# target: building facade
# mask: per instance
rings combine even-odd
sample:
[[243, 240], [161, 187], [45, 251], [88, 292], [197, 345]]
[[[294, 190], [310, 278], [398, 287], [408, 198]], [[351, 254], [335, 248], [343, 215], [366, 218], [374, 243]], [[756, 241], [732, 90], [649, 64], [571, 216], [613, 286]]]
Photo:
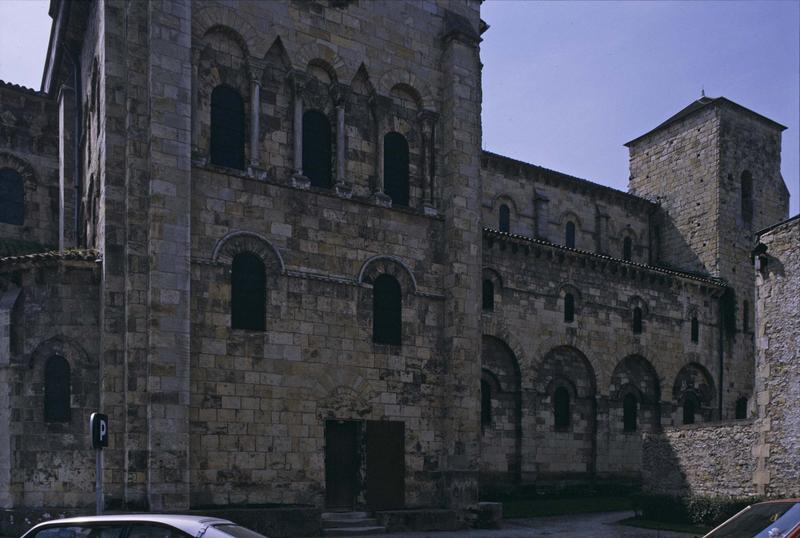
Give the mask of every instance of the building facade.
[[481, 150], [481, 22], [478, 0], [230, 2], [52, 1], [52, 33], [41, 91], [0, 85], [0, 176], [4, 197], [0, 220], [0, 384], [11, 389], [0, 394], [0, 507], [93, 507], [95, 478], [87, 418], [98, 409], [109, 416], [111, 431], [102, 480], [108, 508], [167, 510], [263, 503], [300, 503], [333, 508], [467, 507], [477, 501], [480, 489], [603, 483], [638, 485], [642, 478], [642, 434], [673, 426], [753, 415], [755, 281], [750, 270], [753, 232], [787, 217], [789, 196], [780, 174], [780, 125], [724, 98], [702, 98], [628, 145], [632, 168], [629, 194]]

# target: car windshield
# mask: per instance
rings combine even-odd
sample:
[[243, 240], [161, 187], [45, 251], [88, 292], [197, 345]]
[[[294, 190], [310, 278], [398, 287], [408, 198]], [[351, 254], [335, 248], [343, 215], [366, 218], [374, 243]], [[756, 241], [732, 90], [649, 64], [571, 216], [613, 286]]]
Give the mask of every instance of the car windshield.
[[233, 524], [221, 524], [217, 525], [213, 528], [227, 535], [237, 538], [266, 538], [265, 536], [243, 527]]
[[37, 532], [32, 538], [120, 538], [125, 528], [125, 524], [121, 525], [71, 526], [54, 527], [43, 529]]
[[750, 506], [733, 518], [707, 535], [706, 538], [732, 538], [747, 537], [770, 538], [782, 538], [788, 530], [800, 521], [800, 504], [793, 502], [770, 502]]

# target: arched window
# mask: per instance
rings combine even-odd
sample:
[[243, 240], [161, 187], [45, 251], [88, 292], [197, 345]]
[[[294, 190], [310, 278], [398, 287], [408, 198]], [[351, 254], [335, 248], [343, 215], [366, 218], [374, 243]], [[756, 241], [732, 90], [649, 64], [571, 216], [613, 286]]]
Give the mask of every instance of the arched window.
[[210, 158], [212, 164], [239, 169], [244, 169], [244, 140], [245, 120], [243, 99], [236, 90], [226, 85], [219, 85], [212, 91], [211, 100]]
[[749, 332], [749, 301], [743, 301], [742, 312], [743, 319], [742, 320], [742, 331], [746, 333]]
[[753, 208], [753, 189], [752, 176], [749, 171], [744, 171], [741, 176], [741, 214], [744, 221], [749, 222], [752, 220]]
[[265, 330], [266, 305], [266, 271], [263, 261], [253, 253], [243, 252], [236, 255], [233, 259], [231, 274], [231, 328], [236, 329], [259, 331]]
[[554, 415], [554, 423], [556, 430], [564, 430], [568, 428], [570, 424], [570, 397], [569, 393], [565, 387], [557, 387], [553, 395]]
[[696, 344], [699, 340], [699, 321], [697, 317], [693, 316], [691, 320], [691, 341]]
[[697, 401], [696, 397], [692, 394], [687, 394], [684, 399], [683, 406], [683, 424], [695, 424], [695, 416], [697, 408]]
[[384, 191], [392, 200], [393, 206], [409, 206], [409, 147], [406, 138], [397, 132], [389, 132], [384, 137]]
[[741, 397], [736, 401], [735, 416], [736, 419], [747, 419], [747, 405], [748, 401], [746, 397]]
[[627, 393], [623, 400], [623, 424], [625, 432], [633, 432], [637, 430], [637, 425], [638, 403], [635, 394]]
[[9, 168], [0, 169], [0, 222], [15, 225], [22, 225], [24, 222], [24, 179], [17, 171]]
[[565, 246], [569, 248], [575, 248], [575, 224], [571, 220], [566, 223]]
[[575, 310], [574, 296], [568, 292], [564, 297], [564, 322], [569, 323], [574, 322], [574, 308]]
[[635, 307], [633, 310], [633, 322], [632, 326], [634, 334], [642, 334], [642, 309], [639, 307]]
[[492, 396], [490, 383], [484, 379], [481, 379], [481, 423], [482, 427], [490, 426], [492, 421], [492, 406], [491, 402]]
[[482, 306], [483, 310], [488, 311], [493, 311], [494, 305], [494, 285], [491, 279], [483, 279], [482, 300]]
[[383, 274], [375, 279], [373, 287], [373, 342], [381, 344], [400, 345], [402, 333], [402, 301], [401, 288], [396, 279], [389, 275]]
[[325, 114], [317, 110], [308, 110], [303, 115], [302, 150], [302, 165], [304, 175], [309, 178], [312, 186], [323, 188], [331, 188], [331, 133], [330, 122]]
[[49, 357], [45, 365], [44, 376], [44, 422], [69, 422], [71, 414], [70, 410], [71, 394], [71, 376], [69, 363], [62, 356], [54, 355]]
[[502, 204], [499, 209], [499, 231], [509, 233], [510, 231], [510, 210], [507, 204]]
[[632, 239], [629, 237], [625, 237], [623, 244], [623, 259], [628, 261], [632, 261]]

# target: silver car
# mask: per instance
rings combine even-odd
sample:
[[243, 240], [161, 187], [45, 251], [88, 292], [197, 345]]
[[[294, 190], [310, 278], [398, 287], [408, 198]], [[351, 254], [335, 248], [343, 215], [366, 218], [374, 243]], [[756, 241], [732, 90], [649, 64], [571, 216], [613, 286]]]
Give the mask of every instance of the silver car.
[[213, 517], [163, 514], [128, 514], [122, 515], [91, 516], [53, 520], [38, 524], [24, 534], [22, 538], [195, 538], [266, 538], [265, 536], [227, 520]]

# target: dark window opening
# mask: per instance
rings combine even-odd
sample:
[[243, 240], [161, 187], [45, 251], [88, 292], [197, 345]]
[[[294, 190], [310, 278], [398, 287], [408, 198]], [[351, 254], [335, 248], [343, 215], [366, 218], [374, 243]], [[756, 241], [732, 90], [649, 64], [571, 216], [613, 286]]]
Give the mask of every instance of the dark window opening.
[[569, 248], [575, 248], [575, 224], [571, 221], [566, 222], [565, 246]]
[[637, 424], [638, 404], [636, 396], [629, 393], [623, 398], [623, 424], [625, 432], [633, 432], [637, 430]]
[[696, 344], [699, 340], [699, 320], [695, 315], [691, 320], [691, 341]]
[[226, 85], [219, 85], [212, 92], [211, 99], [210, 160], [212, 164], [239, 169], [244, 169], [244, 132], [245, 128], [244, 103], [242, 98], [236, 90]]
[[492, 401], [491, 387], [490, 383], [483, 379], [481, 381], [481, 423], [482, 427], [490, 426], [492, 421]]
[[623, 259], [628, 261], [632, 261], [632, 240], [630, 237], [626, 237], [623, 242]]
[[639, 307], [635, 307], [633, 310], [633, 334], [642, 334], [642, 309]]
[[373, 342], [381, 344], [400, 345], [402, 334], [402, 298], [400, 285], [391, 275], [383, 274], [376, 278], [373, 287]]
[[570, 424], [570, 395], [566, 388], [562, 387], [558, 387], [555, 391], [553, 396], [554, 406], [554, 423], [556, 430], [564, 430], [568, 428]]
[[502, 204], [499, 209], [499, 231], [509, 233], [510, 231], [510, 209], [506, 204]]
[[743, 220], [749, 223], [752, 219], [753, 211], [753, 187], [752, 176], [749, 171], [744, 171], [741, 176], [741, 212]]
[[482, 300], [482, 306], [483, 310], [488, 311], [493, 311], [494, 307], [494, 286], [493, 282], [489, 279], [483, 279]]
[[44, 422], [69, 422], [71, 415], [70, 403], [71, 399], [71, 375], [69, 363], [61, 356], [55, 355], [48, 358], [45, 367], [44, 378]]
[[316, 110], [308, 110], [303, 115], [302, 152], [302, 164], [304, 176], [308, 177], [312, 186], [322, 188], [331, 188], [331, 169], [332, 165], [331, 134], [330, 122], [325, 114]]
[[0, 222], [15, 225], [22, 225], [24, 222], [24, 178], [15, 170], [6, 168], [0, 170]]
[[692, 395], [687, 395], [684, 400], [683, 405], [683, 424], [687, 425], [695, 423], [695, 416], [697, 408], [697, 403], [695, 397]]
[[247, 252], [236, 254], [233, 260], [231, 272], [231, 325], [233, 329], [240, 329], [258, 331], [265, 331], [266, 311], [266, 273], [264, 264], [260, 258], [254, 254]]
[[574, 312], [575, 306], [574, 301], [574, 297], [571, 293], [566, 293], [564, 299], [564, 322], [570, 323], [574, 321]]
[[384, 136], [384, 191], [392, 200], [393, 206], [409, 206], [409, 147], [406, 138], [397, 132], [390, 132]]
[[748, 401], [746, 397], [741, 397], [736, 401], [735, 416], [736, 419], [747, 419], [747, 407]]

